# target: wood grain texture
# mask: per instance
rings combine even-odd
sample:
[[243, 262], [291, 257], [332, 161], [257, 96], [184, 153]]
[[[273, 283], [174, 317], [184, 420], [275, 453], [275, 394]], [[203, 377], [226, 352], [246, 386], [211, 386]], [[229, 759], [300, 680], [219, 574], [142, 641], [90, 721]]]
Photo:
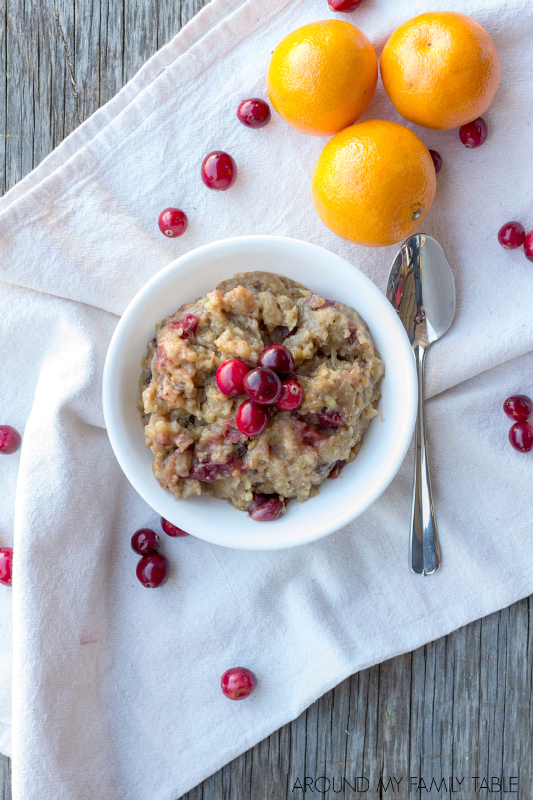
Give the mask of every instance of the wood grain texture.
[[[466, 627], [420, 649], [354, 675], [318, 701], [293, 722], [278, 731], [184, 796], [186, 800], [286, 800], [305, 796], [295, 784], [307, 785], [306, 797], [379, 798], [430, 798], [455, 797], [465, 800], [492, 797], [528, 800], [533, 796], [533, 743], [531, 598]], [[4, 193], [34, 167], [75, 127], [116, 94], [123, 84], [206, 3], [202, 0], [77, 0], [0, 0], [0, 187]], [[477, 791], [472, 777], [496, 777], [505, 776], [508, 790], [511, 775], [520, 778], [518, 793]], [[0, 800], [10, 800], [10, 761], [0, 755]], [[434, 777], [441, 790], [419, 791], [410, 788], [410, 776], [422, 777], [428, 787]], [[440, 779], [451, 776], [465, 781], [452, 793], [444, 790]], [[365, 776], [369, 790], [357, 791], [357, 776]], [[388, 789], [378, 786], [382, 776]]]

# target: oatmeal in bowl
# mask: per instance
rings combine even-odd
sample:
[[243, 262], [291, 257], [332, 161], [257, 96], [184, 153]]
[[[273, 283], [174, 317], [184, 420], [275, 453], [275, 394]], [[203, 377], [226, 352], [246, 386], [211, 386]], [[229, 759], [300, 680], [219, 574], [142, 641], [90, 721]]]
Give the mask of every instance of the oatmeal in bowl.
[[363, 320], [354, 309], [336, 299], [322, 297], [289, 278], [268, 272], [244, 272], [235, 275], [193, 302], [187, 303], [156, 326], [156, 336], [149, 342], [142, 366], [139, 406], [143, 419], [146, 444], [153, 454], [153, 472], [159, 484], [180, 500], [205, 493], [227, 501], [257, 521], [278, 520], [291, 500], [303, 502], [316, 495], [324, 480], [338, 477], [344, 465], [357, 457], [366, 429], [377, 412], [384, 365]]

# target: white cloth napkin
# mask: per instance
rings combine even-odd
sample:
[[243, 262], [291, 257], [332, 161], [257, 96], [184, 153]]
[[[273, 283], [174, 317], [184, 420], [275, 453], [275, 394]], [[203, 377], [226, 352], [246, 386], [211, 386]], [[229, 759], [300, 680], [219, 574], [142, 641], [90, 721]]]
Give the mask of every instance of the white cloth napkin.
[[[505, 252], [495, 240], [500, 224], [515, 217], [531, 228], [531, 103], [533, 18], [522, 0], [447, 0], [446, 8], [470, 13], [493, 34], [502, 62], [502, 84], [488, 113], [489, 139], [480, 150], [465, 150], [455, 132], [415, 131], [444, 157], [435, 203], [423, 227], [443, 243], [457, 278], [458, 306], [455, 325], [429, 356], [427, 411], [435, 498], [443, 551], [443, 570], [427, 580], [411, 575], [406, 562], [413, 453], [381, 500], [354, 523], [318, 543], [290, 551], [263, 553], [231, 551], [190, 538], [162, 541], [173, 568], [171, 580], [159, 591], [147, 591], [137, 582], [129, 538], [138, 526], [158, 526], [157, 516], [130, 488], [113, 457], [103, 425], [99, 388], [105, 352], [118, 316], [145, 281], [169, 261], [200, 244], [228, 236], [252, 233], [284, 234], [314, 242], [341, 254], [384, 287], [395, 248], [368, 250], [339, 240], [321, 224], [312, 207], [309, 177], [325, 140], [300, 135], [274, 115], [271, 123], [259, 132], [246, 129], [236, 121], [235, 109], [244, 96], [265, 96], [264, 77], [272, 48], [291, 30], [307, 22], [332, 16], [324, 0], [214, 0], [192, 23], [150, 61], [115, 99], [86, 122], [0, 202], [0, 262], [3, 366], [0, 375], [4, 420], [25, 430], [15, 494], [16, 457], [1, 459], [7, 475], [0, 543], [9, 543], [14, 500], [15, 584], [13, 588], [13, 800], [174, 800], [221, 766], [289, 720], [350, 673], [420, 645], [533, 592], [533, 549], [530, 542], [533, 495], [533, 456], [511, 450], [501, 403], [510, 392], [533, 393], [533, 270], [521, 251]], [[439, 0], [385, 2], [370, 0], [345, 19], [361, 27], [379, 50], [396, 25], [419, 12], [443, 8]], [[214, 148], [230, 151], [239, 166], [238, 181], [228, 193], [210, 193], [199, 180], [202, 156]], [[246, 665], [258, 675], [259, 687], [248, 701], [232, 704], [219, 692], [220, 673], [234, 665]], [[8, 750], [9, 618], [2, 612], [0, 672], [2, 749]], [[189, 214], [190, 228], [180, 240], [164, 240], [157, 227], [158, 211], [173, 204]], [[379, 84], [366, 116], [399, 120]], [[9, 590], [0, 587], [2, 610], [10, 603]]]

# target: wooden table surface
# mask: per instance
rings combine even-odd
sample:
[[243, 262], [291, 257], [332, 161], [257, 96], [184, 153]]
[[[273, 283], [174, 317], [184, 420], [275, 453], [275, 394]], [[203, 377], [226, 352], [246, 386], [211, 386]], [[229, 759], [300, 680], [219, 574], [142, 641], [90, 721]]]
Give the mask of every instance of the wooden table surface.
[[[399, 799], [456, 797], [465, 800], [489, 797], [529, 799], [533, 797], [532, 694], [532, 610], [530, 598], [424, 647], [354, 675], [318, 701], [294, 721], [221, 770], [185, 796], [189, 800], [280, 800], [302, 797], [306, 786], [306, 797], [380, 798], [392, 796]], [[123, 84], [206, 3], [199, 0], [55, 0], [0, 0], [0, 63], [6, 74], [0, 78], [0, 168], [2, 193], [9, 189], [35, 166], [81, 122], [117, 93]], [[10, 799], [10, 760], [0, 755], [0, 800]], [[386, 790], [378, 784], [383, 775]]]

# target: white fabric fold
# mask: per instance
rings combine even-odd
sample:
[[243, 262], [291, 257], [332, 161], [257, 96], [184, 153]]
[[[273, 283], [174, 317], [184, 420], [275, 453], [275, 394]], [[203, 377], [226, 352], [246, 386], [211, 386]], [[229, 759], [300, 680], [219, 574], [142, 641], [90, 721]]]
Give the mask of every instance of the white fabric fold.
[[[10, 543], [14, 523], [15, 577], [13, 596], [13, 800], [174, 800], [235, 756], [301, 712], [320, 695], [354, 671], [414, 648], [533, 592], [533, 553], [529, 546], [533, 459], [510, 449], [501, 403], [510, 392], [532, 392], [533, 342], [533, 273], [522, 252], [504, 252], [495, 239], [499, 225], [513, 217], [533, 226], [529, 189], [533, 20], [520, 0], [449, 0], [447, 8], [471, 14], [493, 34], [502, 61], [502, 84], [488, 113], [489, 139], [480, 150], [465, 150], [455, 131], [437, 132], [411, 127], [444, 158], [434, 205], [422, 228], [443, 243], [456, 277], [459, 304], [454, 326], [429, 355], [427, 412], [435, 497], [443, 551], [443, 570], [426, 581], [410, 574], [406, 563], [413, 453], [383, 497], [362, 518], [321, 542], [291, 551], [260, 553], [231, 551], [191, 538], [162, 541], [172, 565], [172, 579], [160, 590], [147, 592], [137, 581], [129, 537], [140, 526], [158, 527], [157, 515], [131, 490], [114, 459], [103, 425], [99, 388], [105, 353], [118, 316], [138, 289], [161, 267], [194, 247], [223, 237], [254, 233], [280, 234], [312, 241], [344, 256], [384, 288], [395, 248], [368, 250], [340, 240], [321, 224], [312, 207], [310, 178], [324, 140], [300, 135], [276, 117], [261, 131], [246, 130], [236, 119], [236, 106], [245, 96], [265, 96], [264, 77], [272, 48], [286, 33], [311, 20], [333, 17], [323, 0], [253, 0], [214, 0], [127, 85], [0, 202], [0, 262], [3, 363], [0, 378], [5, 420], [26, 431], [20, 457], [1, 460], [6, 476], [0, 544]], [[417, 12], [441, 8], [438, 0], [400, 1], [385, 9], [371, 1], [344, 19], [361, 27], [380, 50], [391, 30]], [[238, 180], [228, 193], [208, 192], [198, 173], [203, 156], [212, 149], [227, 149], [238, 163]], [[9, 747], [10, 616], [2, 615], [0, 630], [0, 748]], [[248, 701], [233, 705], [220, 694], [219, 675], [238, 663], [255, 670], [259, 688]], [[157, 213], [171, 204], [186, 210], [190, 229], [178, 240], [163, 239], [157, 227]], [[365, 118], [399, 119], [379, 84]], [[146, 753], [156, 753], [158, 766], [146, 769]], [[12, 597], [0, 586], [2, 609]]]

